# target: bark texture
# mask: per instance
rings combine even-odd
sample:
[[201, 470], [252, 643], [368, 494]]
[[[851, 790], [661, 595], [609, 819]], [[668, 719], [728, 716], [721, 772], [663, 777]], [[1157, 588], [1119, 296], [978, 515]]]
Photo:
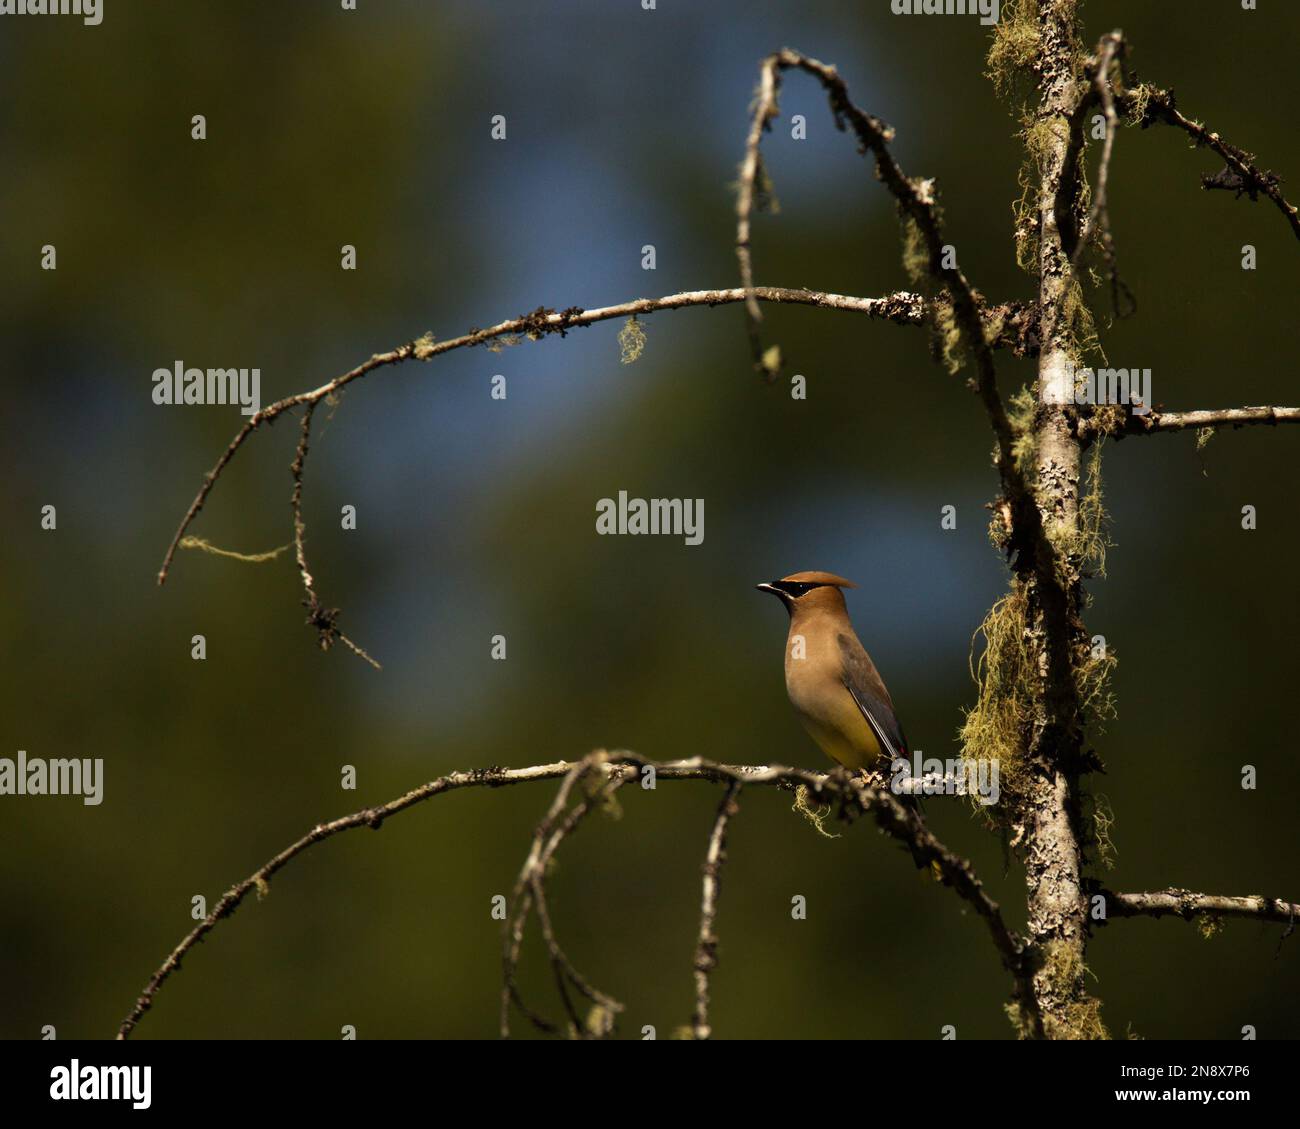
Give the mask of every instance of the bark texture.
[[1084, 219], [1077, 163], [1081, 140], [1072, 119], [1080, 93], [1076, 0], [1041, 0], [1039, 7], [1039, 99], [1036, 125], [1047, 141], [1041, 146], [1037, 195], [1039, 290], [1042, 341], [1038, 371], [1038, 408], [1035, 425], [1037, 501], [1045, 537], [1041, 550], [1053, 559], [1028, 576], [1027, 627], [1041, 682], [1028, 751], [1030, 772], [1023, 822], [1029, 941], [1035, 998], [1047, 1038], [1105, 1037], [1097, 1003], [1084, 991], [1087, 921], [1081, 874], [1078, 780], [1083, 722], [1076, 674], [1088, 652], [1080, 614], [1082, 600], [1079, 513], [1081, 447], [1072, 418], [1074, 364], [1078, 361], [1073, 312], [1078, 292], [1071, 258]]

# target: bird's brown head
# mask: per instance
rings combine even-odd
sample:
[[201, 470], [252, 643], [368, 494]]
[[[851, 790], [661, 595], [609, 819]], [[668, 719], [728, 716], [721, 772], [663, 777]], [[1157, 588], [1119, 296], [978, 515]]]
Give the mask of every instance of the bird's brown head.
[[757, 589], [777, 596], [792, 616], [798, 611], [802, 612], [821, 609], [834, 609], [843, 610], [845, 606], [842, 589], [857, 587], [853, 582], [831, 573], [820, 571], [806, 571], [792, 574], [781, 579], [756, 585]]

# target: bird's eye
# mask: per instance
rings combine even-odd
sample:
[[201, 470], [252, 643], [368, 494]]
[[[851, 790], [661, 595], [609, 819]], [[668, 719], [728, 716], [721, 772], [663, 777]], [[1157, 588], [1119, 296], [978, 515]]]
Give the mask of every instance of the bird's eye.
[[799, 582], [794, 582], [789, 585], [788, 590], [791, 596], [797, 598], [806, 594], [815, 585]]

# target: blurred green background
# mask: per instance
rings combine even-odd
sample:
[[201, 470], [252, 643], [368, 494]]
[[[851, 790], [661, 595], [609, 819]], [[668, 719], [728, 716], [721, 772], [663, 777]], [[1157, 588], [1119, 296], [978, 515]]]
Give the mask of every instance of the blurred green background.
[[[596, 748], [822, 766], [784, 698], [784, 613], [752, 584], [801, 568], [830, 568], [861, 583], [849, 606], [917, 748], [954, 756], [972, 633], [1007, 579], [986, 538], [990, 437], [978, 401], [928, 360], [924, 334], [835, 312], [768, 308], [765, 332], [810, 384], [805, 403], [752, 378], [739, 307], [655, 315], [641, 361], [621, 366], [614, 322], [496, 354], [477, 349], [377, 374], [350, 389], [317, 439], [307, 475], [308, 549], [322, 596], [386, 669], [315, 649], [290, 559], [259, 567], [183, 552], [165, 589], [153, 585], [161, 554], [202, 477], [242, 420], [234, 407], [155, 407], [150, 373], [170, 364], [261, 367], [264, 401], [308, 388], [428, 329], [443, 338], [529, 310], [735, 284], [733, 191], [759, 57], [785, 44], [838, 64], [857, 102], [894, 124], [905, 170], [938, 178], [950, 237], [970, 278], [991, 298], [1030, 297], [1009, 238], [1020, 156], [1013, 119], [981, 73], [989, 33], [972, 18], [895, 18], [879, 3], [480, 3], [153, 3], [107, 0], [102, 26], [30, 16], [0, 26], [0, 331], [4, 389], [1, 755], [103, 757], [106, 799], [0, 798], [0, 1037], [110, 1037], [152, 970], [190, 927], [190, 898], [217, 896], [315, 823], [381, 801], [452, 768], [555, 761]], [[1105, 452], [1115, 548], [1087, 621], [1118, 652], [1118, 718], [1097, 741], [1117, 822], [1114, 886], [1300, 896], [1295, 707], [1298, 430], [1222, 433], [1200, 454], [1190, 434], [1121, 442]], [[140, 1027], [139, 1037], [371, 1037], [491, 1037], [495, 1032], [500, 932], [489, 899], [509, 890], [553, 785], [453, 794], [308, 852], [192, 955]], [[980, 923], [865, 823], [820, 839], [779, 792], [744, 793], [723, 884], [714, 1020], [720, 1037], [773, 1037], [1012, 1037], [1001, 1007], [1009, 986]], [[1153, 368], [1155, 399], [1171, 409], [1295, 402], [1296, 243], [1274, 208], [1197, 188], [1218, 163], [1167, 129], [1119, 136], [1111, 184], [1115, 239], [1140, 312], [1101, 334], [1113, 363]], [[690, 1016], [700, 863], [719, 791], [703, 784], [625, 791], [621, 820], [594, 819], [565, 847], [551, 893], [560, 940], [592, 980], [627, 1002], [624, 1036], [653, 1023], [663, 1038]], [[1211, 942], [1180, 921], [1140, 920], [1101, 929], [1089, 957], [1111, 1032], [1156, 1037], [1300, 1036], [1300, 940], [1278, 947], [1280, 927], [1233, 921]], [[1300, 9], [1164, 2], [1087, 4], [1086, 41], [1122, 25], [1140, 75], [1176, 89], [1183, 107], [1299, 185], [1293, 49]], [[791, 76], [766, 150], [782, 213], [756, 221], [757, 280], [874, 296], [904, 286], [893, 206], [808, 80]], [[256, 552], [288, 541], [293, 422], [258, 434], [225, 476], [193, 531], [221, 546]], [[618, 492], [706, 498], [705, 543], [595, 535], [594, 503]], [[960, 800], [931, 800], [930, 821], [1023, 924], [1023, 878]], [[523, 983], [537, 1006], [559, 1013], [533, 934]], [[1032, 376], [1032, 362], [998, 357], [1006, 394]], [[358, 247], [359, 270], [339, 270], [341, 245]], [[342, 504], [358, 507], [357, 532], [338, 528]], [[57, 532], [39, 530], [43, 504], [58, 506]], [[43, 244], [57, 246], [58, 271], [38, 269]], [[491, 115], [507, 115], [508, 140], [490, 140]], [[1243, 763], [1258, 766], [1258, 791], [1240, 789]], [[1244, 243], [1258, 247], [1259, 270], [1239, 269]], [[1240, 530], [1242, 505], [1258, 507], [1258, 531]], [[208, 637], [207, 661], [190, 660], [192, 634]], [[508, 661], [489, 658], [495, 633], [508, 636]], [[357, 766], [357, 791], [339, 789], [342, 765]], [[190, 140], [194, 113], [207, 115], [208, 140]], [[794, 113], [808, 117], [807, 141], [789, 137]], [[945, 504], [957, 506], [957, 532], [939, 529]], [[506, 402], [488, 396], [496, 373], [508, 377]], [[808, 920], [791, 921], [793, 895], [808, 898]]]

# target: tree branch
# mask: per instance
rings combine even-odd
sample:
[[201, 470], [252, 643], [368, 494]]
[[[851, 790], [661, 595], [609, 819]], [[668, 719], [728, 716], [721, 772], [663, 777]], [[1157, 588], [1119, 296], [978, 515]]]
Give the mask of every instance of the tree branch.
[[[176, 946], [150, 978], [131, 1011], [120, 1024], [117, 1039], [127, 1039], [150, 1008], [163, 984], [180, 968], [183, 960], [222, 920], [231, 916], [253, 889], [265, 897], [272, 877], [307, 849], [346, 831], [363, 827], [378, 830], [388, 818], [443, 793], [473, 787], [496, 787], [561, 778], [566, 782], [537, 831], [513, 898], [520, 911], [508, 915], [505, 959], [506, 979], [505, 994], [539, 1026], [554, 1031], [555, 1026], [526, 1008], [512, 982], [527, 911], [524, 904], [542, 888], [536, 877], [562, 841], [591, 809], [596, 800], [644, 772], [654, 771], [656, 781], [694, 780], [793, 789], [803, 784], [817, 799], [838, 800], [840, 817], [849, 820], [870, 811], [879, 826], [924, 861], [936, 863], [944, 882], [972, 906], [985, 923], [1005, 968], [1015, 977], [1017, 997], [1031, 1013], [1035, 1011], [1022, 939], [1004, 923], [999, 907], [988, 895], [969, 861], [953, 853], [929, 831], [920, 817], [872, 778], [836, 770], [826, 774], [780, 766], [741, 766], [720, 764], [699, 758], [665, 763], [652, 762], [627, 751], [608, 753], [599, 751], [578, 762], [560, 762], [515, 769], [496, 767], [447, 774], [389, 801], [314, 827], [224, 894], [212, 911]], [[543, 907], [538, 910], [559, 983], [574, 984], [600, 1006], [615, 1013], [622, 1005], [585, 984], [558, 948]], [[603, 788], [571, 809], [563, 821], [555, 823], [579, 777], [597, 770], [603, 777]], [[577, 1015], [566, 1001], [572, 1023]]]
[[382, 669], [379, 663], [338, 628], [337, 621], [339, 610], [328, 608], [322, 605], [314, 588], [313, 578], [308, 568], [305, 553], [305, 523], [302, 514], [303, 473], [309, 446], [311, 422], [317, 404], [313, 402], [307, 405], [303, 413], [300, 437], [291, 469], [294, 485], [291, 497], [291, 507], [293, 514], [295, 556], [306, 597], [303, 602], [308, 611], [307, 623], [317, 629], [321, 649], [328, 650], [336, 641], [341, 642], [355, 654], [378, 670]]
[[[284, 398], [259, 410], [243, 424], [201, 485], [168, 548], [156, 579], [160, 586], [166, 582], [178, 545], [200, 512], [221, 474], [251, 435], [264, 424], [272, 423], [282, 414], [300, 406], [315, 405], [377, 369], [416, 359], [424, 361], [459, 348], [473, 347], [497, 341], [512, 345], [525, 338], [532, 340], [613, 319], [645, 315], [660, 311], [702, 306], [710, 307], [746, 301], [747, 293], [743, 288], [688, 291], [657, 298], [643, 298], [587, 311], [575, 306], [560, 312], [541, 307], [531, 313], [436, 343], [429, 335], [379, 354], [315, 389]], [[927, 323], [929, 304], [921, 295], [902, 291], [882, 298], [863, 298], [796, 288], [756, 287], [748, 294], [757, 301], [803, 305], [854, 312], [904, 325], [922, 325]], [[1032, 355], [1036, 350], [1036, 320], [1032, 305], [1012, 302], [999, 306], [981, 308], [980, 315], [996, 333], [993, 346], [1010, 348], [1019, 355]]]
[[[516, 974], [529, 913], [536, 910], [559, 995], [569, 1020], [571, 1037], [580, 1038], [604, 1034], [624, 1005], [592, 986], [577, 970], [558, 943], [548, 907], [544, 883], [560, 844], [579, 827], [594, 808], [603, 804], [632, 777], [625, 774], [608, 774], [596, 789], [566, 811], [572, 789], [605, 761], [604, 754], [592, 754], [576, 764], [566, 776], [548, 813], [535, 832], [532, 847], [514, 887], [509, 914], [504, 927], [503, 984], [500, 1006], [500, 1031], [502, 1038], [509, 1037], [509, 1008], [513, 1002], [537, 1028], [549, 1033], [558, 1033], [560, 1028], [525, 1005], [517, 986]], [[595, 1024], [586, 1022], [577, 1012], [568, 989], [571, 985], [594, 1005]]]
[[1207, 146], [1224, 160], [1226, 168], [1217, 174], [1204, 174], [1200, 180], [1204, 190], [1232, 190], [1238, 197], [1244, 193], [1253, 201], [1262, 193], [1275, 204], [1289, 224], [1296, 237], [1300, 240], [1300, 212], [1286, 200], [1280, 189], [1281, 179], [1271, 171], [1258, 169], [1254, 155], [1229, 143], [1197, 121], [1188, 119], [1178, 110], [1173, 92], [1145, 84], [1121, 96], [1120, 103], [1144, 129], [1156, 122], [1168, 124], [1185, 132], [1200, 146]]
[[1120, 436], [1229, 426], [1236, 428], [1253, 424], [1275, 425], [1285, 423], [1300, 423], [1300, 408], [1275, 406], [1250, 406], [1238, 408], [1173, 412], [1153, 411], [1145, 415], [1129, 414], [1126, 418], [1122, 429], [1114, 433]]
[[[896, 135], [891, 126], [855, 105], [835, 67], [785, 47], [762, 61], [760, 83], [742, 167], [738, 209], [737, 248], [742, 283], [749, 294], [752, 283], [752, 256], [750, 248], [750, 218], [758, 193], [756, 185], [762, 173], [760, 147], [762, 135], [779, 111], [777, 100], [781, 71], [798, 68], [818, 80], [826, 90], [833, 119], [840, 130], [852, 128], [861, 154], [872, 153], [876, 176], [895, 198], [901, 214], [915, 223], [926, 246], [928, 274], [947, 290], [951, 304], [947, 313], [959, 331], [961, 340], [974, 356], [977, 375], [971, 385], [982, 401], [997, 443], [995, 460], [1004, 494], [1014, 516], [1009, 535], [1008, 553], [1021, 551], [1023, 568], [1033, 564], [1045, 586], [1055, 583], [1054, 552], [1042, 528], [1031, 491], [1014, 454], [1016, 438], [997, 385], [992, 347], [981, 312], [983, 301], [957, 264], [946, 255], [934, 179], [908, 178], [888, 147]], [[769, 365], [762, 352], [757, 325], [760, 315], [756, 303], [747, 302], [751, 346], [755, 355], [755, 367], [774, 380], [778, 366]], [[938, 324], [945, 311], [938, 303], [932, 309], [933, 324]]]
[[[1092, 95], [1081, 99], [1071, 121], [1071, 136], [1082, 139], [1082, 119], [1097, 102], [1101, 105], [1105, 120], [1105, 134], [1092, 203], [1081, 233], [1071, 255], [1071, 268], [1076, 271], [1089, 244], [1095, 240], [1101, 251], [1111, 288], [1112, 306], [1117, 316], [1126, 316], [1135, 311], [1136, 303], [1132, 293], [1120, 278], [1109, 212], [1109, 178], [1115, 136], [1120, 125], [1111, 73], [1114, 66], [1121, 65], [1127, 45], [1121, 32], [1117, 31], [1101, 37], [1095, 57], [1084, 70], [1092, 79]], [[1121, 296], [1128, 305], [1121, 305]]]
[[1300, 912], [1300, 904], [1260, 895], [1234, 896], [1210, 895], [1172, 887], [1161, 891], [1136, 893], [1116, 893], [1106, 889], [1099, 892], [1106, 899], [1107, 917], [1127, 918], [1141, 916], [1159, 917], [1175, 915], [1189, 921], [1200, 915], [1256, 919], [1287, 924], [1292, 929]]
[[1015, 837], [1022, 841], [1027, 891], [1027, 929], [1034, 972], [1032, 996], [1042, 1010], [1042, 1027], [1050, 1038], [1089, 1038], [1104, 1033], [1085, 985], [1086, 909], [1082, 896], [1078, 798], [1084, 718], [1076, 672], [1087, 642], [1080, 616], [1082, 603], [1079, 522], [1080, 441], [1073, 433], [1073, 362], [1077, 352], [1075, 309], [1080, 287], [1070, 259], [1083, 224], [1078, 155], [1082, 145], [1077, 68], [1079, 56], [1077, 0], [1038, 0], [1036, 17], [1039, 46], [1035, 61], [1039, 96], [1034, 118], [1048, 127], [1037, 159], [1038, 297], [1042, 315], [1034, 437], [1036, 471], [1033, 509], [1041, 534], [1035, 541], [1041, 555], [1026, 591], [1027, 623], [1024, 632], [1033, 649], [1029, 664], [1037, 674], [1023, 754], [1029, 765], [1024, 799], [1015, 816]]
[[726, 835], [730, 819], [738, 810], [736, 799], [742, 785], [734, 779], [730, 784], [718, 808], [702, 868], [703, 880], [701, 920], [694, 960], [696, 1003], [691, 1025], [692, 1036], [699, 1041], [711, 1037], [709, 1019], [710, 995], [710, 975], [717, 963], [717, 938], [715, 930], [721, 870], [726, 857]]

